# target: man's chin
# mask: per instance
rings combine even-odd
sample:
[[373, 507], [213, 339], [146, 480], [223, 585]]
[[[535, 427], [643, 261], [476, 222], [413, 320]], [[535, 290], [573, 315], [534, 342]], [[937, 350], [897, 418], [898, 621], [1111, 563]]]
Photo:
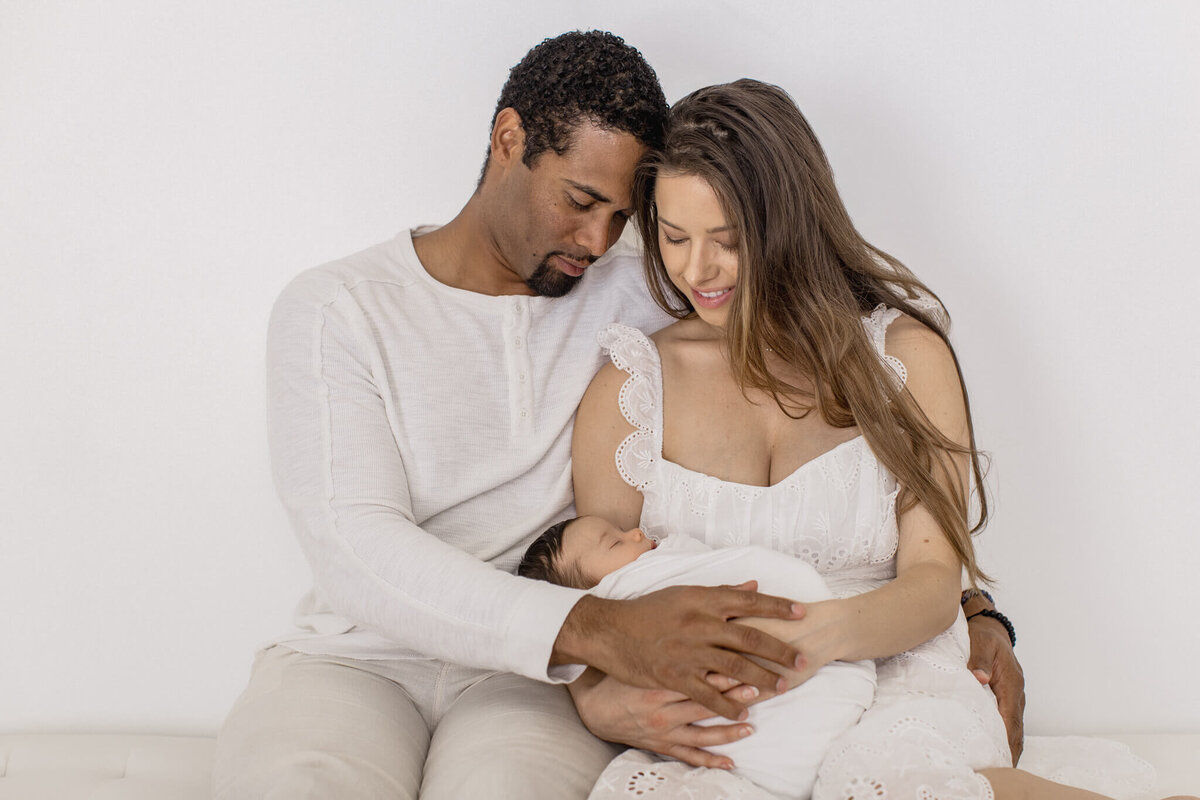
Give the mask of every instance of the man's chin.
[[550, 257], [546, 258], [525, 281], [526, 285], [538, 295], [553, 298], [564, 296], [577, 286], [582, 276], [569, 276], [551, 264]]

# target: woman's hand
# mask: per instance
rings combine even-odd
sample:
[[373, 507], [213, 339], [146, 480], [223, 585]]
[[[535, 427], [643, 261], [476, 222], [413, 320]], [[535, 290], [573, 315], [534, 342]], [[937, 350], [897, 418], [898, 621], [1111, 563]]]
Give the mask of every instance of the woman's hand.
[[[693, 766], [730, 769], [734, 766], [729, 758], [708, 752], [704, 748], [732, 742], [751, 734], [753, 726], [743, 723], [702, 726], [692, 724], [715, 716], [710, 710], [681, 694], [665, 690], [649, 690], [632, 687], [590, 668], [569, 689], [581, 719], [591, 732], [600, 738], [669, 756]], [[709, 681], [734, 702], [747, 705], [765, 698], [755, 686], [742, 684], [727, 688], [735, 681], [711, 675]]]
[[[818, 669], [834, 660], [845, 658], [846, 638], [860, 612], [851, 600], [827, 600], [803, 604], [803, 618], [799, 620], [781, 620], [756, 617], [738, 618], [736, 622], [758, 629], [774, 637], [788, 642], [800, 652], [801, 664], [796, 670], [781, 670], [789, 690], [812, 677]], [[773, 669], [779, 670], [778, 665], [771, 665]]]

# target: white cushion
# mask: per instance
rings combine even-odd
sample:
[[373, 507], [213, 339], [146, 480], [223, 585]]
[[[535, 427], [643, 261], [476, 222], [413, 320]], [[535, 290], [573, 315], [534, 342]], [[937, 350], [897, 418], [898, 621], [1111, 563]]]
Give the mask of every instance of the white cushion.
[[[179, 737], [136, 735], [0, 734], [0, 800], [210, 800], [210, 775], [215, 739], [205, 737]], [[1200, 793], [1200, 734], [1114, 734], [1103, 737], [1121, 742], [1158, 769], [1156, 796]]]
[[0, 800], [175, 800], [210, 800], [210, 776], [215, 739], [206, 737], [177, 737], [141, 735], [0, 734]]

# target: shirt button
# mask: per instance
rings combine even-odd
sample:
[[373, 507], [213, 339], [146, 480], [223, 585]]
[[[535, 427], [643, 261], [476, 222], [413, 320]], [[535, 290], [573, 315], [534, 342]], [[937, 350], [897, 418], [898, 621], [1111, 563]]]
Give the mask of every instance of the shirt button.
[[522, 345], [522, 341], [521, 337], [515, 337], [514, 340], [514, 344], [519, 347]]
[[520, 413], [520, 416], [522, 419], [527, 418], [528, 414], [527, 410], [523, 409], [522, 409]]
[[526, 373], [522, 372], [520, 373], [519, 374], [519, 380], [523, 383], [526, 379]]

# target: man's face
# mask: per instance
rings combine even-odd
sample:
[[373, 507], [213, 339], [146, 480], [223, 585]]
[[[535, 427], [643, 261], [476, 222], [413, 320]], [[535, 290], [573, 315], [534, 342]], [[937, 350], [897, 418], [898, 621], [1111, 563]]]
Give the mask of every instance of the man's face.
[[619, 237], [632, 211], [631, 188], [636, 165], [647, 148], [631, 135], [586, 124], [576, 128], [570, 148], [561, 156], [550, 150], [543, 152], [529, 169], [517, 158], [499, 178], [492, 234], [507, 265], [536, 293], [554, 298], [570, 292], [589, 265], [599, 258]]

